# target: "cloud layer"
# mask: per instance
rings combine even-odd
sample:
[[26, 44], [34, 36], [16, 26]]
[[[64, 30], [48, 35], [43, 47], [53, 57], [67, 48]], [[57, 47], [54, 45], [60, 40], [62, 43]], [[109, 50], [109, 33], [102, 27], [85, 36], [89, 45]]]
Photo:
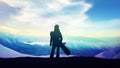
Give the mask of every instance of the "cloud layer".
[[[61, 30], [64, 35], [81, 36], [91, 36], [93, 37], [104, 36], [102, 35], [107, 36], [108, 34], [112, 34], [109, 36], [119, 36], [118, 34], [116, 35], [115, 33], [119, 33], [119, 27], [120, 23], [115, 23], [114, 25], [114, 22], [118, 22], [120, 21], [118, 18], [117, 20], [115, 19], [109, 21], [95, 22], [90, 20], [88, 15], [85, 13], [90, 10], [90, 8], [94, 7], [92, 3], [86, 2], [86, 0], [1, 0], [0, 3], [0, 9], [2, 9], [0, 12], [0, 25], [2, 26], [6, 26], [8, 29], [8, 27], [19, 30], [28, 30], [21, 33], [24, 33], [26, 32], [31, 33], [35, 31], [36, 31], [36, 34], [38, 30], [38, 34], [45, 35], [49, 35], [49, 33], [52, 29], [53, 31], [53, 27], [55, 24], [59, 24]], [[100, 34], [95, 34], [98, 32]], [[117, 31], [116, 28], [116, 27], [118, 27]], [[113, 29], [114, 30], [109, 30], [109, 29]], [[104, 31], [102, 30], [105, 29]], [[106, 23], [107, 22], [109, 23]], [[104, 24], [105, 23], [107, 24]], [[101, 26], [98, 26], [99, 25]]]
[[[79, 27], [80, 26], [84, 26], [82, 25], [86, 26], [82, 23], [88, 18], [87, 15], [85, 13], [93, 6], [89, 3], [87, 3], [83, 0], [78, 1], [66, 0], [34, 0], [36, 1], [31, 0], [27, 1], [29, 0], [16, 0], [18, 1], [14, 0], [10, 1], [11, 0], [5, 0], [2, 2], [8, 3], [6, 4], [10, 5], [8, 6], [13, 8], [5, 8], [9, 10], [6, 11], [13, 9], [13, 10], [17, 9], [13, 7], [18, 7], [22, 10], [19, 10], [19, 14], [17, 14], [13, 16], [12, 15], [12, 20], [8, 22], [10, 22], [10, 24], [6, 24], [13, 27], [19, 26], [17, 27], [24, 28], [29, 28], [38, 29], [42, 31], [42, 30], [47, 28], [48, 30], [53, 28], [51, 27], [55, 25], [56, 24], [58, 24], [63, 27], [60, 27], [66, 30], [66, 31], [71, 32], [69, 29], [75, 29]], [[3, 12], [5, 11], [7, 10], [3, 10]], [[12, 12], [12, 13], [16, 14], [13, 12]]]
[[[1, 2], [0, 0], [0, 22], [2, 22], [4, 23], [4, 21], [9, 20], [12, 16], [17, 14], [17, 13], [20, 9], [16, 7], [13, 7], [4, 2]], [[1, 24], [3, 23], [0, 23]]]

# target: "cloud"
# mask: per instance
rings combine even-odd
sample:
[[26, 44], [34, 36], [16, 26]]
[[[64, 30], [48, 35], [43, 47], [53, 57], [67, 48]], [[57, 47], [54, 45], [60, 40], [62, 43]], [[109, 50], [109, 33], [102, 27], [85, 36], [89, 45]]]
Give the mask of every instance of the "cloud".
[[113, 20], [99, 21], [101, 22], [97, 21], [99, 22], [89, 21], [88, 26], [89, 24], [89, 26], [87, 30], [88, 31], [87, 34], [88, 32], [90, 36], [95, 37], [120, 37], [120, 19], [111, 19]]
[[[13, 7], [8, 4], [4, 2], [0, 1], [0, 22], [2, 22], [4, 23], [4, 21], [11, 19], [13, 15], [16, 15], [20, 9], [16, 7]], [[1, 24], [3, 23], [0, 23]]]
[[[119, 19], [115, 19], [107, 21], [95, 22], [93, 21], [91, 22], [88, 15], [85, 13], [88, 11], [93, 7], [93, 4], [85, 1], [86, 0], [4, 0], [2, 1], [8, 5], [9, 6], [13, 8], [11, 9], [15, 11], [7, 12], [10, 10], [6, 9], [4, 10], [8, 10], [6, 12], [6, 16], [12, 15], [11, 19], [8, 21], [6, 21], [7, 25], [6, 23], [5, 26], [7, 26], [15, 29], [26, 30], [31, 32], [35, 32], [33, 31], [35, 30], [40, 32], [37, 32], [42, 34], [40, 35], [46, 35], [48, 36], [50, 31], [53, 30], [53, 26], [56, 24], [59, 24], [60, 26], [61, 32], [62, 30], [63, 35], [82, 36], [96, 37], [107, 36], [120, 36], [118, 35], [119, 31]], [[16, 10], [19, 8], [21, 10]], [[2, 25], [4, 25], [4, 24], [2, 22]], [[33, 30], [31, 30], [32, 28]], [[25, 32], [27, 31], [23, 31]]]
[[[65, 34], [66, 32], [67, 31], [70, 35], [71, 31], [70, 29], [80, 30], [76, 28], [84, 26], [86, 26], [86, 25], [82, 23], [89, 17], [86, 14], [86, 13], [92, 6], [92, 4], [88, 3], [87, 3], [83, 0], [78, 1], [66, 0], [33, 0], [35, 1], [31, 0], [16, 0], [18, 1], [14, 0], [10, 1], [11, 0], [4, 0], [5, 3], [7, 3], [13, 7], [18, 7], [22, 9], [20, 10], [18, 15], [14, 15], [11, 21], [8, 21], [12, 23], [9, 24], [8, 22], [7, 26], [11, 26], [12, 27], [24, 29], [25, 27], [27, 29], [31, 28], [40, 30], [41, 32], [48, 31], [52, 30], [52, 28], [55, 24], [59, 24], [60, 25], [62, 30], [65, 30]], [[73, 31], [72, 33], [74, 33]]]

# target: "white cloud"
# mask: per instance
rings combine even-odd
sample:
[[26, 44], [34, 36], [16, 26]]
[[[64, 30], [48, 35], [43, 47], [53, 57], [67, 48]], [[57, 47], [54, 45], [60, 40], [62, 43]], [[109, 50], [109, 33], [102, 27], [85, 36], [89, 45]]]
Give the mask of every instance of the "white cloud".
[[[11, 21], [8, 21], [12, 23], [6, 25], [13, 27], [21, 28], [25, 29], [24, 28], [28, 29], [30, 28], [37, 29], [43, 32], [45, 31], [49, 32], [48, 31], [52, 30], [52, 27], [56, 24], [60, 24], [61, 29], [66, 31], [64, 31], [65, 35], [67, 31], [67, 34], [73, 33], [75, 33], [70, 30], [72, 29], [78, 31], [79, 31], [78, 27], [83, 27], [87, 25], [84, 23], [83, 22], [89, 17], [86, 14], [86, 13], [92, 6], [92, 4], [88, 3], [87, 3], [83, 0], [82, 0], [75, 2], [74, 0], [74, 2], [70, 0], [49, 0], [51, 1], [47, 0], [28, 0], [30, 1], [26, 0], [3, 0], [3, 2], [5, 2], [14, 7], [18, 7], [22, 9], [21, 10], [19, 14], [14, 16]], [[73, 7], [78, 7], [76, 8]], [[68, 8], [73, 8], [71, 9]]]
[[[30, 31], [30, 30], [28, 29], [32, 29], [40, 32], [37, 33], [43, 33], [40, 35], [49, 35], [49, 33], [52, 29], [53, 31], [53, 27], [55, 24], [59, 24], [60, 26], [61, 32], [62, 30], [63, 35], [70, 35], [74, 36], [74, 35], [94, 37], [109, 36], [119, 36], [119, 21], [120, 19], [114, 19], [109, 21], [95, 22], [90, 22], [89, 19], [88, 15], [85, 13], [93, 6], [92, 4], [87, 2], [84, 0], [4, 0], [2, 1], [6, 3], [10, 6], [13, 7], [17, 7], [21, 9], [18, 13], [20, 14], [13, 15], [11, 18], [11, 20], [7, 21], [10, 23], [5, 24], [6, 25], [12, 28], [17, 28], [22, 30], [25, 29]], [[5, 23], [1, 24], [1, 25], [5, 25], [3, 24]], [[31, 32], [35, 32], [33, 31], [31, 31]]]
[[12, 16], [17, 14], [20, 9], [21, 8], [13, 7], [10, 5], [2, 1], [0, 1], [0, 24], [3, 24], [7, 21], [5, 20], [9, 20], [13, 17]]
[[109, 20], [98, 22], [89, 22], [88, 25], [90, 25], [87, 30], [89, 32], [87, 32], [90, 36], [95, 37], [120, 37], [120, 19], [111, 19], [113, 20]]

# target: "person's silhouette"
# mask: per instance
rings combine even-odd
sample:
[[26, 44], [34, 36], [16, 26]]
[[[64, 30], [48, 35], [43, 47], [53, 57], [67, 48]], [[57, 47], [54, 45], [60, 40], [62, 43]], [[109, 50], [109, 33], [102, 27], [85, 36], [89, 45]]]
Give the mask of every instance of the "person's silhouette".
[[70, 51], [65, 45], [66, 43], [61, 41], [63, 40], [62, 35], [59, 29], [59, 25], [55, 25], [54, 27], [54, 31], [51, 31], [50, 34], [50, 46], [52, 46], [51, 55], [50, 53], [50, 58], [53, 58], [54, 56], [55, 49], [57, 49], [56, 56], [56, 58], [59, 58], [59, 54], [60, 50], [59, 52], [60, 48], [64, 51], [64, 52], [66, 55], [70, 55]]
[[63, 40], [62, 35], [59, 29], [59, 25], [55, 25], [54, 27], [54, 31], [51, 31], [50, 34], [50, 46], [52, 46], [51, 55], [50, 53], [50, 58], [53, 58], [55, 50], [56, 49], [57, 49], [56, 56], [56, 58], [59, 58], [59, 55], [60, 45], [62, 42], [62, 38]]

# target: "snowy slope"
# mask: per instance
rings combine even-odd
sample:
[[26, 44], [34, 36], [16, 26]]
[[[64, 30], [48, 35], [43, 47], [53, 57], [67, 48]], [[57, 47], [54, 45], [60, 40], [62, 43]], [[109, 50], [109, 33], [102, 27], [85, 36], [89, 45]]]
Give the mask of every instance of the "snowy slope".
[[0, 44], [0, 58], [8, 58], [21, 57], [26, 57], [30, 55], [22, 54], [20, 53], [8, 48], [3, 46], [3, 45]]

